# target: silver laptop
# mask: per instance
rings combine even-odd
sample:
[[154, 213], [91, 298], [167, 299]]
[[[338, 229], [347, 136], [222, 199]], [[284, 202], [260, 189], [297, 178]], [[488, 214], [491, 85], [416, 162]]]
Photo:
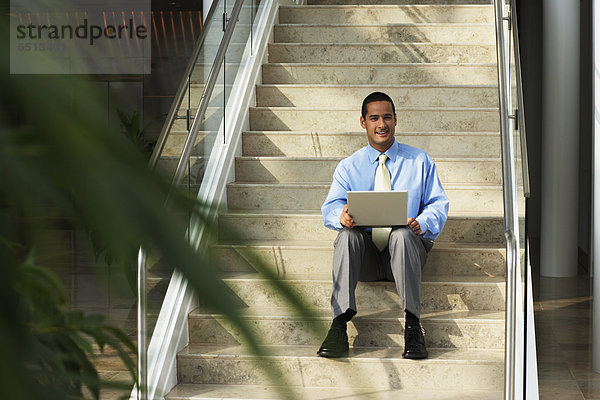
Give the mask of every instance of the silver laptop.
[[392, 226], [407, 225], [407, 212], [408, 196], [406, 191], [348, 191], [347, 194], [349, 213], [357, 226]]

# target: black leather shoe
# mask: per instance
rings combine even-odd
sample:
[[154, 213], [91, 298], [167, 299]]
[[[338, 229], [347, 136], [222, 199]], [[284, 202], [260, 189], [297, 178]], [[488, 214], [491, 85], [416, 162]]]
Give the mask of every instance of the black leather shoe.
[[422, 329], [419, 323], [411, 325], [405, 325], [405, 346], [404, 351], [402, 355], [403, 358], [412, 359], [424, 359], [428, 357], [428, 353], [426, 347]]
[[332, 326], [329, 331], [324, 341], [318, 351], [317, 354], [322, 357], [330, 358], [347, 357], [349, 353], [349, 347], [348, 338], [347, 334], [346, 329], [341, 328]]

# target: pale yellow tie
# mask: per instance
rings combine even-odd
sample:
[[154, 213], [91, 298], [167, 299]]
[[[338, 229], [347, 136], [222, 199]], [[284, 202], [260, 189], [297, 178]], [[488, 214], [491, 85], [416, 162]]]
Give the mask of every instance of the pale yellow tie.
[[[388, 157], [384, 154], [379, 155], [379, 165], [376, 171], [374, 189], [376, 191], [391, 191], [391, 186], [390, 174], [385, 164]], [[383, 251], [388, 244], [389, 235], [391, 231], [391, 227], [385, 227], [381, 228], [372, 228], [372, 238], [374, 243], [380, 251]]]

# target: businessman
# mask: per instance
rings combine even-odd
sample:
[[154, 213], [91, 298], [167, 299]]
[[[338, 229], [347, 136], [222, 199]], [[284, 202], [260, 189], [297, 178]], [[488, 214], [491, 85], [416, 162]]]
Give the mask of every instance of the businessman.
[[[394, 281], [401, 300], [405, 321], [405, 343], [403, 358], [422, 359], [428, 356], [423, 333], [420, 323], [421, 271], [434, 241], [441, 232], [447, 218], [449, 203], [438, 177], [435, 163], [424, 151], [397, 142], [394, 136], [397, 119], [394, 103], [388, 95], [374, 91], [363, 100], [360, 123], [367, 134], [368, 145], [341, 161], [336, 168], [329, 193], [321, 209], [325, 227], [339, 231], [334, 244], [333, 269], [333, 290], [331, 300], [333, 320], [330, 330], [318, 351], [318, 355], [331, 358], [348, 356], [349, 346], [346, 325], [358, 311], [354, 292], [358, 281], [374, 281], [383, 280]], [[347, 206], [347, 191], [394, 190], [408, 192], [408, 220], [406, 226], [379, 228], [362, 227], [356, 226]]]

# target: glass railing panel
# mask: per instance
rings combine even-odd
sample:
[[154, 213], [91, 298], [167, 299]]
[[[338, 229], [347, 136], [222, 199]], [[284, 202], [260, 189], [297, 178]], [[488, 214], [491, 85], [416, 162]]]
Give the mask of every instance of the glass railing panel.
[[[192, 156], [184, 162], [181, 161], [185, 144], [193, 124], [198, 107], [223, 35], [222, 12], [218, 12], [220, 4], [216, 4], [212, 12], [204, 23], [201, 34], [196, 45], [196, 49], [190, 60], [190, 65], [183, 78], [151, 161], [151, 165], [164, 175], [166, 180], [175, 183], [177, 167], [181, 168], [182, 176], [177, 185], [181, 189], [191, 192], [197, 191], [205, 168], [205, 147], [211, 147], [215, 140], [217, 130], [201, 127], [192, 150]], [[148, 372], [147, 350], [173, 273], [173, 266], [168, 264], [151, 248], [143, 249], [138, 268], [138, 287], [140, 291], [138, 302], [138, 351], [141, 357], [138, 359], [140, 384], [145, 387], [138, 394], [138, 398], [144, 399], [148, 397], [147, 385], [151, 386], [153, 382], [147, 382]], [[165, 205], [170, 208], [175, 218], [181, 218], [182, 235], [184, 236], [191, 209], [172, 209], [165, 198]]]
[[[223, 36], [222, 12], [225, 0], [221, 0], [212, 15], [206, 20], [203, 28], [202, 45], [192, 61], [194, 66], [185, 77], [186, 82], [175, 101], [178, 105], [168, 129], [164, 146], [158, 155], [156, 168], [164, 174], [166, 179], [173, 183], [176, 171], [181, 161], [183, 149], [193, 124], [200, 101], [214, 60]], [[178, 186], [194, 195], [198, 189], [206, 167], [207, 155], [216, 139], [218, 128], [215, 128], [215, 120], [220, 121], [222, 115], [210, 108], [200, 124], [197, 137], [194, 142], [191, 156], [180, 166], [182, 173]], [[146, 322], [148, 340], [152, 336], [157, 317], [162, 306], [168, 285], [173, 272], [173, 267], [162, 262], [160, 255], [154, 254], [152, 249], [147, 249], [146, 295], [147, 299]], [[211, 103], [223, 104], [223, 94], [216, 90], [211, 97]], [[190, 210], [178, 209], [173, 212], [184, 221], [188, 220]]]
[[[255, 11], [252, 5], [252, 0], [243, 0], [235, 28], [230, 44], [227, 49], [225, 56], [226, 81], [222, 89], [225, 96], [226, 115], [229, 115], [236, 99], [231, 97], [231, 92], [240, 86], [238, 72], [244, 69], [252, 54], [252, 26]], [[225, 141], [229, 144], [232, 134], [231, 129], [234, 127], [225, 125]]]
[[188, 134], [192, 126], [197, 108], [205, 86], [223, 34], [222, 10], [224, 9], [224, 0], [221, 0], [215, 7], [214, 11], [205, 22], [201, 36], [202, 46], [193, 56], [193, 67], [185, 77], [185, 81], [174, 100], [175, 107], [171, 121], [167, 120], [162, 136], [164, 136], [164, 145], [160, 148], [160, 141], [155, 156], [157, 160], [156, 168], [163, 173], [168, 180], [173, 181], [175, 172]]
[[[231, 138], [231, 127], [226, 124], [230, 108], [237, 99], [231, 97], [231, 92], [236, 89], [238, 72], [250, 61], [253, 54], [252, 45], [255, 18], [260, 9], [260, 1], [254, 0], [237, 1], [229, 0], [220, 0], [213, 5], [212, 12], [205, 23], [201, 38], [202, 46], [197, 48], [183, 83], [174, 101], [175, 105], [163, 133], [164, 138], [163, 143], [155, 152], [154, 157], [157, 161], [156, 167], [180, 190], [187, 191], [191, 197], [197, 197], [215, 147], [227, 143]], [[159, 254], [154, 254], [153, 249], [145, 249], [145, 274], [141, 277], [145, 300], [143, 324], [146, 332], [146, 345], [149, 344], [159, 312], [163, 303], [173, 270], [172, 266], [164, 265]], [[176, 209], [167, 201], [166, 205], [172, 211], [175, 218], [181, 218], [189, 240], [196, 240], [190, 232], [194, 231], [192, 225], [191, 210], [186, 208]], [[225, 23], [231, 31], [231, 38], [228, 46], [221, 49]], [[186, 141], [192, 145], [189, 155], [185, 150]], [[215, 60], [224, 53], [223, 61], [215, 65]], [[238, 9], [239, 13], [233, 25], [234, 14]], [[225, 12], [228, 22], [224, 18]]]
[[[511, 87], [511, 108], [513, 132], [513, 144], [515, 151], [514, 168], [517, 181], [516, 192], [517, 203], [516, 206], [520, 226], [524, 224], [525, 214], [525, 195], [523, 178], [524, 174], [523, 165], [523, 152], [521, 136], [523, 132], [524, 124], [519, 115], [519, 96], [522, 95], [519, 91], [517, 68], [516, 59], [514, 29], [509, 30], [510, 81]], [[522, 250], [525, 248], [525, 229], [519, 229], [519, 242]], [[521, 268], [522, 278], [525, 279], [524, 274], [525, 268]]]
[[[523, 188], [523, 175], [521, 154], [520, 129], [520, 122], [518, 117], [519, 99], [516, 70], [517, 71], [514, 42], [514, 20], [510, 20], [510, 29], [506, 30], [508, 57], [509, 55], [509, 94], [510, 129], [514, 154], [514, 158], [512, 161], [516, 182], [514, 189], [516, 194], [514, 207], [518, 223], [515, 231], [518, 247], [518, 281], [515, 287], [522, 300], [517, 303], [521, 306], [515, 311], [519, 314], [517, 318], [521, 323], [525, 322], [526, 306], [525, 290], [526, 280], [526, 268], [524, 268], [522, 255], [525, 248], [525, 231], [524, 227], [525, 217], [525, 200]], [[508, 15], [512, 16], [513, 9], [508, 7]], [[525, 353], [522, 357], [523, 366], [525, 361]], [[519, 329], [524, 329], [521, 324]], [[523, 335], [518, 332], [517, 335]]]
[[[183, 149], [194, 119], [194, 115], [210, 70], [210, 64], [214, 58], [223, 33], [221, 24], [217, 18], [221, 13], [214, 13], [212, 18], [207, 19], [203, 27], [203, 34], [199, 40], [203, 40], [203, 45], [194, 58], [194, 68], [185, 77], [185, 85], [180, 88], [172, 113], [171, 120], [167, 122], [165, 139], [162, 146], [157, 149], [155, 168], [163, 174], [167, 180], [173, 182]], [[144, 327], [144, 332], [138, 332], [138, 342], [141, 334], [145, 337], [145, 348], [146, 352], [160, 312], [173, 271], [173, 266], [164, 262], [159, 254], [152, 249], [145, 249], [145, 282], [140, 286], [144, 289], [145, 305], [143, 312], [144, 322], [139, 326]], [[186, 169], [184, 181], [187, 191], [197, 183], [195, 178], [202, 167], [194, 157]], [[176, 215], [184, 221], [187, 220], [188, 210], [175, 210]], [[197, 140], [201, 143], [206, 141], [203, 134]], [[149, 377], [147, 370], [139, 376]], [[181, 231], [182, 236], [186, 231]]]
[[252, 31], [253, 43], [257, 33], [257, 26], [255, 23], [256, 17], [264, 7], [264, 1], [258, 0], [254, 0], [252, 1], [251, 2], [252, 14], [251, 21], [252, 27]]
[[[522, 145], [526, 144], [525, 137], [525, 122], [523, 116], [520, 68], [518, 56], [518, 46], [516, 9], [511, 8], [511, 29], [509, 33], [510, 80], [511, 90], [511, 112], [513, 116], [513, 145], [515, 150], [514, 169], [517, 178], [515, 207], [519, 226], [517, 239], [519, 247], [519, 281], [517, 286], [520, 290], [521, 306], [517, 311], [521, 322], [519, 333], [523, 339], [519, 347], [522, 352], [521, 364], [522, 370], [526, 370], [528, 352], [526, 350], [527, 313], [527, 278], [528, 271], [526, 253], [527, 246], [526, 217], [526, 192], [525, 188], [528, 172], [525, 165], [527, 148]], [[521, 377], [524, 389], [527, 384], [524, 373]], [[513, 6], [514, 1], [510, 1]]]

